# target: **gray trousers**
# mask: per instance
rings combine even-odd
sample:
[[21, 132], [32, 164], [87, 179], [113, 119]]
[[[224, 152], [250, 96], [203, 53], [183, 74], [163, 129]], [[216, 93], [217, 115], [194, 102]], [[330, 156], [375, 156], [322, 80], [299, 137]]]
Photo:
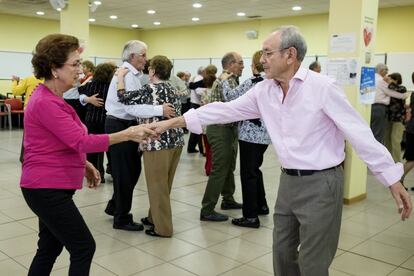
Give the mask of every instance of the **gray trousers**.
[[[290, 176], [285, 173], [281, 173], [278, 195], [275, 207], [273, 239], [273, 256], [274, 274], [278, 276], [329, 276], [328, 269], [335, 255], [338, 243], [341, 223], [343, 192], [343, 172], [341, 167], [329, 170], [321, 171], [309, 176]], [[297, 250], [299, 243], [301, 245], [299, 254]]]

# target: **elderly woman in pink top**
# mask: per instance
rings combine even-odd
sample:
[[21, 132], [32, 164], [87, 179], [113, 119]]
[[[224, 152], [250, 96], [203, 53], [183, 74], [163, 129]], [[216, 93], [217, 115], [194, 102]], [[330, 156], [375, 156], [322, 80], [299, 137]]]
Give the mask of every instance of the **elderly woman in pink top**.
[[62, 97], [63, 93], [75, 85], [81, 72], [81, 64], [79, 44], [77, 37], [59, 34], [53, 34], [45, 37], [39, 41], [36, 47], [32, 61], [36, 77], [45, 79], [44, 84], [39, 85], [33, 93], [30, 101], [25, 111], [24, 158], [21, 180], [20, 184], [24, 198], [31, 209], [39, 218], [39, 234], [38, 249], [30, 267], [28, 275], [49, 275], [56, 259], [64, 247], [69, 251], [71, 262], [68, 275], [77, 276], [88, 275], [95, 248], [95, 242], [88, 228], [72, 198], [76, 189], [82, 189], [83, 176], [91, 189], [100, 184], [100, 174], [86, 159], [86, 153], [106, 151], [110, 145], [130, 140], [137, 142], [141, 142], [155, 135], [153, 131], [144, 125], [131, 127], [118, 133], [97, 135], [88, 135], [86, 127], [82, 124], [74, 109], [64, 101]]

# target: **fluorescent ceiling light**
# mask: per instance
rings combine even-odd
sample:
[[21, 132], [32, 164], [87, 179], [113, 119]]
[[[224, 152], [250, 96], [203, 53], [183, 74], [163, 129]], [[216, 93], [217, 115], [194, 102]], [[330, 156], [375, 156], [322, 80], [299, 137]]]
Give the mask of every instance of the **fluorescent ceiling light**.
[[150, 14], [154, 14], [157, 12], [154, 10], [147, 10], [147, 13]]
[[192, 21], [196, 21], [194, 22], [201, 20], [197, 17], [193, 17], [192, 20]]
[[96, 5], [100, 5], [103, 3], [100, 1], [94, 1], [93, 3]]
[[63, 10], [60, 8], [55, 9], [60, 12], [61, 11]]
[[42, 16], [46, 14], [42, 11], [37, 11], [36, 14]]
[[97, 20], [93, 18], [89, 18], [89, 22], [95, 22]]
[[131, 27], [134, 28], [138, 28], [140, 26], [137, 24], [132, 24]]
[[237, 15], [238, 16], [242, 17], [247, 15], [243, 12], [238, 12]]
[[112, 15], [111, 14], [110, 19], [113, 19], [114, 20], [118, 18], [116, 15]]
[[195, 8], [201, 8], [202, 6], [202, 4], [198, 3], [194, 3], [193, 6]]
[[302, 10], [302, 7], [298, 6], [293, 6], [292, 9], [294, 11], [298, 11]]
[[161, 23], [157, 21], [153, 22], [154, 25], [160, 25]]

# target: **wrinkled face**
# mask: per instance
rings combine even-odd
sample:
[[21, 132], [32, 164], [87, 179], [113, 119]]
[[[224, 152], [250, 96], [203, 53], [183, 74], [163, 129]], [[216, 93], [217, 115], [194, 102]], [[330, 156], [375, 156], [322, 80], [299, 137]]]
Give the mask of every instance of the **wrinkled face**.
[[242, 57], [238, 54], [234, 54], [235, 60], [235, 61], [231, 63], [227, 70], [228, 71], [232, 73], [236, 76], [241, 76], [242, 74], [243, 68], [244, 70], [244, 65]]
[[66, 61], [62, 66], [61, 68], [54, 69], [52, 73], [53, 73], [54, 76], [57, 76], [57, 80], [60, 81], [61, 85], [65, 88], [69, 89], [77, 85], [78, 80], [79, 76], [82, 72], [81, 60], [79, 52], [77, 50], [70, 53]]
[[270, 79], [274, 79], [278, 80], [288, 68], [289, 60], [289, 49], [280, 49], [280, 33], [273, 33], [263, 42], [262, 49], [262, 55], [260, 61], [263, 65], [264, 71], [266, 75], [266, 78]]
[[134, 66], [137, 70], [142, 71], [144, 68], [147, 61], [146, 50], [144, 49], [139, 53], [135, 53], [131, 54], [130, 58], [129, 63]]

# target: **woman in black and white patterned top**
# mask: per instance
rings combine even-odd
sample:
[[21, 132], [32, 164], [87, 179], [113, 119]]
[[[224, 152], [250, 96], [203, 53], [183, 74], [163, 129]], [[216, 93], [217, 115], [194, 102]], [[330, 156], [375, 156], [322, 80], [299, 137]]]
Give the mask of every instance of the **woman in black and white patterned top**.
[[[140, 144], [140, 148], [143, 152], [144, 166], [150, 204], [150, 209], [147, 217], [140, 220], [146, 225], [151, 227], [144, 232], [152, 236], [171, 237], [173, 233], [172, 216], [169, 196], [171, 189], [173, 180], [184, 143], [182, 128], [175, 128], [161, 134], [159, 139], [154, 139], [149, 141], [145, 144]], [[120, 69], [118, 72], [118, 93], [119, 101], [124, 104], [130, 106], [126, 109], [129, 114], [134, 115], [134, 110], [140, 107], [133, 105], [142, 104], [163, 105], [167, 104], [173, 106], [176, 114], [180, 115], [181, 102], [175, 90], [168, 81], [172, 67], [171, 61], [166, 56], [156, 56], [150, 61], [149, 73], [150, 83], [145, 85], [141, 89], [134, 91], [125, 91], [124, 87], [124, 76], [128, 70]], [[137, 118], [139, 124], [154, 122], [167, 119], [167, 118], [160, 116], [159, 117], [143, 118]]]

